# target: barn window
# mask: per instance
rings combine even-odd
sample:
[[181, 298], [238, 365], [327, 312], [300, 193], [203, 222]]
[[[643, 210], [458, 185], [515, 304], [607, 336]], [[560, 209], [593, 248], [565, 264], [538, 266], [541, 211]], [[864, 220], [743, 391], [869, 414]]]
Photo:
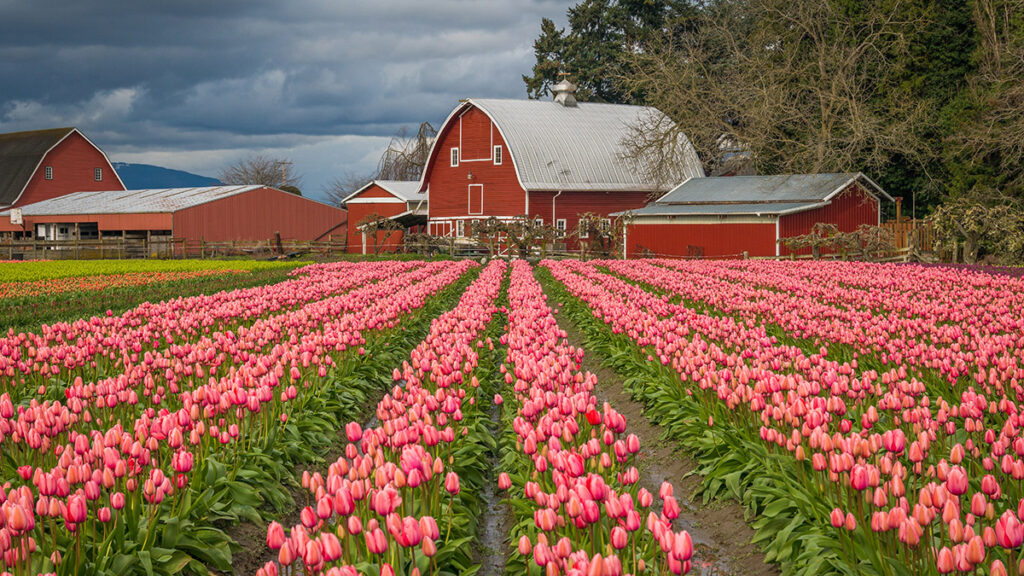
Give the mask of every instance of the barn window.
[[580, 239], [585, 239], [589, 238], [589, 231], [587, 227], [585, 222], [581, 220], [578, 224], [577, 228]]
[[53, 178], [53, 167], [51, 166], [46, 166], [45, 169], [45, 179], [48, 180], [52, 180]]
[[566, 219], [556, 219], [556, 229], [558, 237], [564, 237], [566, 229]]
[[456, 236], [460, 238], [465, 236], [465, 220], [456, 220]]
[[495, 165], [502, 165], [502, 146], [498, 145], [499, 146], [494, 146], [494, 152], [493, 156]]
[[94, 180], [98, 182], [102, 181], [103, 177], [103, 172], [102, 168], [95, 168], [94, 171]]
[[459, 148], [453, 147], [451, 150], [451, 166], [456, 168], [459, 164]]
[[600, 227], [603, 232], [609, 232], [611, 229], [611, 220], [606, 218], [600, 219]]
[[540, 227], [544, 225], [544, 222], [542, 218], [538, 217], [537, 219], [536, 217], [534, 223], [536, 227]]

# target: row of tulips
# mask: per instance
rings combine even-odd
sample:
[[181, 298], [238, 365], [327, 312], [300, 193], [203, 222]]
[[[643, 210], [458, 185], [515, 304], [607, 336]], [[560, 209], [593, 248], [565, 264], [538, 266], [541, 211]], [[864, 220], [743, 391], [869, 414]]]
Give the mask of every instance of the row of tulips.
[[[197, 341], [134, 355], [123, 373], [90, 383], [77, 378], [63, 389], [64, 402], [32, 399], [27, 406], [16, 407], [6, 392], [0, 395], [0, 444], [22, 461], [33, 454], [49, 454], [52, 445], [68, 441], [70, 433], [86, 434], [106, 421], [128, 423], [142, 416], [149, 429], [156, 409], [162, 408], [172, 414], [184, 408], [190, 411], [189, 421], [200, 418], [190, 412], [201, 410], [203, 419], [214, 419], [241, 404], [252, 410], [271, 398], [264, 393], [259, 396], [246, 391], [263, 387], [276, 387], [288, 371], [290, 379], [297, 380], [301, 369], [313, 365], [321, 377], [331, 365], [329, 357], [321, 359], [325, 350], [341, 351], [362, 344], [361, 329], [392, 326], [403, 308], [419, 307], [426, 296], [457, 277], [464, 269], [450, 269], [446, 274], [437, 276], [438, 265], [430, 265], [372, 283], [347, 293], [303, 305], [297, 309], [257, 320], [252, 325], [239, 327], [236, 331], [218, 332]], [[380, 294], [397, 292], [412, 299], [379, 300]], [[232, 386], [239, 391], [224, 397]], [[4, 463], [0, 461], [0, 474], [4, 474]], [[328, 337], [330, 327], [337, 331]], [[276, 291], [280, 285], [265, 289]], [[132, 345], [125, 340], [121, 347]], [[326, 318], [331, 324], [321, 325]]]
[[[627, 335], [679, 378], [708, 414], [749, 438], [758, 438], [773, 452], [791, 455], [791, 464], [801, 482], [810, 486], [818, 504], [808, 515], [821, 524], [831, 523], [843, 529], [842, 543], [874, 551], [875, 558], [854, 561], [853, 572], [868, 568], [878, 573], [942, 573], [987, 568], [993, 573], [1016, 572], [1021, 539], [1020, 480], [1024, 475], [1017, 409], [1018, 397], [996, 385], [976, 392], [968, 378], [951, 391], [943, 378], [917, 380], [901, 366], [879, 373], [855, 361], [839, 363], [826, 360], [826, 350], [805, 356], [799, 348], [778, 343], [752, 318], [705, 315], [649, 293], [646, 298], [633, 287], [588, 265], [548, 263], [553, 275], [616, 331]], [[694, 288], [668, 282], [653, 268], [641, 280], [689, 297]], [[629, 268], [607, 266], [626, 277], [642, 264]], [[732, 312], [723, 301], [725, 290], [715, 305]], [[783, 307], [773, 317], [797, 313]], [[817, 318], [808, 314], [804, 325], [816, 325]]]
[[514, 400], [515, 411], [506, 413], [506, 427], [513, 437], [515, 448], [507, 453], [503, 466], [511, 473], [499, 476], [499, 488], [510, 490], [513, 509], [521, 520], [515, 529], [520, 558], [510, 566], [521, 573], [572, 574], [593, 576], [647, 573], [680, 574], [690, 571], [693, 545], [689, 534], [672, 526], [680, 511], [670, 483], [662, 484], [657, 506], [654, 495], [638, 485], [639, 471], [635, 465], [640, 446], [637, 436], [626, 433], [626, 419], [606, 403], [600, 409], [594, 391], [597, 377], [580, 369], [583, 350], [568, 346], [529, 264], [518, 260], [512, 264], [507, 333], [501, 340], [508, 347], [505, 380]]
[[64, 381], [114, 376], [145, 360], [149, 353], [241, 326], [248, 322], [291, 311], [298, 307], [349, 291], [355, 287], [408, 270], [414, 266], [410, 263], [379, 263], [372, 265], [337, 263], [328, 266], [312, 266], [294, 271], [298, 278], [274, 285], [272, 289], [264, 286], [143, 304], [119, 316], [109, 315], [44, 326], [39, 334], [27, 333], [9, 334], [0, 340], [0, 385], [31, 384], [34, 389], [57, 377]]
[[826, 263], [819, 268], [785, 262], [748, 262], [720, 264], [718, 274], [712, 274], [706, 263], [658, 261], [658, 265], [643, 262], [630, 271], [620, 263], [609, 266], [613, 271], [673, 292], [688, 300], [705, 303], [720, 311], [742, 319], [776, 325], [785, 333], [802, 339], [815, 339], [827, 347], [846, 346], [859, 356], [873, 355], [884, 365], [900, 365], [941, 374], [951, 383], [968, 374], [979, 384], [1024, 380], [1024, 280], [948, 269], [850, 263]]
[[[186, 524], [188, 519], [239, 519], [221, 510], [233, 500], [244, 501], [250, 509], [261, 501], [258, 492], [239, 481], [259, 477], [258, 467], [244, 467], [256, 457], [265, 466], [282, 438], [304, 439], [305, 408], [325, 399], [319, 397], [326, 382], [337, 382], [347, 350], [367, 344], [362, 332], [395, 329], [401, 316], [422, 307], [429, 296], [450, 285], [472, 267], [472, 263], [432, 263], [385, 278], [347, 294], [300, 306], [269, 326], [244, 328], [201, 341], [193, 347], [194, 359], [155, 369], [142, 358], [138, 366], [150, 371], [140, 379], [122, 375], [115, 391], [97, 395], [98, 385], [75, 382], [66, 388], [67, 403], [43, 401], [14, 406], [5, 393], [0, 399], [0, 441], [5, 455], [0, 462], [0, 552], [7, 567], [16, 575], [54, 570], [58, 573], [121, 573], [134, 569], [172, 573], [196, 564], [195, 556], [221, 567], [230, 557], [225, 546], [212, 550], [223, 534], [209, 526]], [[360, 266], [344, 272], [356, 277]], [[165, 349], [177, 360], [174, 345]], [[188, 548], [179, 541], [189, 535]]]
[[476, 478], [482, 477], [487, 462], [478, 459], [476, 467], [468, 463], [480, 449], [476, 437], [485, 432], [481, 407], [485, 403], [477, 376], [484, 333], [495, 313], [506, 265], [498, 260], [488, 265], [452, 310], [441, 315], [432, 324], [429, 334], [393, 374], [394, 388], [377, 404], [375, 425], [364, 427], [355, 420], [345, 426], [347, 441], [344, 454], [329, 466], [325, 474], [304, 475], [303, 485], [310, 493], [310, 504], [301, 511], [301, 522], [287, 531], [275, 521], [268, 526], [267, 545], [279, 556], [258, 571], [259, 576], [272, 576], [297, 563], [305, 574], [437, 574], [460, 573], [472, 567], [467, 544], [473, 536], [473, 523], [465, 518], [479, 513], [481, 505], [472, 498], [480, 484], [465, 486], [469, 471], [474, 468]]
[[115, 288], [144, 286], [157, 283], [172, 282], [209, 276], [237, 274], [247, 274], [247, 272], [227, 269], [146, 273], [131, 273], [111, 275], [76, 277], [20, 282], [0, 283], [0, 299], [8, 299], [67, 293], [68, 292], [101, 291]]

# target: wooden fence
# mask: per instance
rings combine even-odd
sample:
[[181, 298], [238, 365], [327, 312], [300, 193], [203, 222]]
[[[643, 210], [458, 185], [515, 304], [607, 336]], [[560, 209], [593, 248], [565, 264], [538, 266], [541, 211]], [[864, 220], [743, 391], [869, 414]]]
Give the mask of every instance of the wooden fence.
[[895, 250], [902, 250], [908, 248], [913, 248], [921, 252], [934, 252], [935, 240], [935, 232], [931, 222], [923, 220], [913, 220], [905, 218], [884, 222], [881, 227], [893, 234]]
[[327, 255], [344, 253], [346, 249], [345, 237], [316, 242], [285, 240], [212, 242], [165, 237], [137, 238], [113, 238], [86, 240], [0, 239], [0, 259], [16, 260], [115, 259], [134, 259], [147, 258], [162, 259], [185, 258], [212, 258], [238, 256], [265, 258], [294, 255], [320, 254]]

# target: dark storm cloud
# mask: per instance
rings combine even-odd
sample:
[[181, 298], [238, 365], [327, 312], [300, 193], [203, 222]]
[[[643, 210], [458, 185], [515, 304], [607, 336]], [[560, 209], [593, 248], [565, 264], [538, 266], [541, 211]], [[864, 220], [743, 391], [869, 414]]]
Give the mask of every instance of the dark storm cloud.
[[146, 161], [209, 173], [250, 150], [290, 155], [307, 175], [306, 186], [314, 188], [345, 171], [368, 171], [390, 135], [403, 126], [411, 129], [424, 120], [438, 124], [462, 97], [525, 97], [521, 75], [530, 71], [533, 44], [542, 16], [562, 21], [569, 1], [444, 0], [440, 1], [384, 0], [358, 3], [346, 0], [145, 2], [113, 0], [90, 2], [0, 0], [0, 132], [76, 124], [117, 160]]

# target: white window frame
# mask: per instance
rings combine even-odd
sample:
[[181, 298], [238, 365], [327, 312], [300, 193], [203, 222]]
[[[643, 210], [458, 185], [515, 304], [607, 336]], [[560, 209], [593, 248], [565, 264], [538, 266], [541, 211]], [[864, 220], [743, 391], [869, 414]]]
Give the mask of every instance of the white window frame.
[[607, 232], [611, 231], [611, 218], [602, 218], [600, 221], [602, 231]]
[[465, 237], [465, 220], [461, 219], [456, 220], [455, 224], [456, 237], [461, 238]]
[[102, 182], [103, 178], [103, 172], [102, 168], [98, 167], [94, 169], [94, 181], [98, 182]]
[[458, 147], [452, 147], [450, 154], [450, 163], [451, 167], [459, 167], [460, 153]]
[[501, 165], [503, 162], [503, 150], [501, 145], [497, 145], [493, 147], [493, 153], [494, 165]]
[[586, 228], [582, 226], [584, 221], [580, 220], [577, 225], [577, 229], [579, 233], [579, 239], [589, 239], [589, 233]]
[[535, 217], [534, 221], [534, 225], [539, 227], [544, 225], [544, 221], [542, 217]]
[[567, 224], [566, 219], [560, 218], [561, 219], [556, 219], [556, 223], [555, 227], [557, 232], [558, 237], [564, 237], [566, 232], [566, 228]]
[[46, 166], [44, 170], [44, 176], [46, 180], [53, 180], [53, 167], [51, 166]]

